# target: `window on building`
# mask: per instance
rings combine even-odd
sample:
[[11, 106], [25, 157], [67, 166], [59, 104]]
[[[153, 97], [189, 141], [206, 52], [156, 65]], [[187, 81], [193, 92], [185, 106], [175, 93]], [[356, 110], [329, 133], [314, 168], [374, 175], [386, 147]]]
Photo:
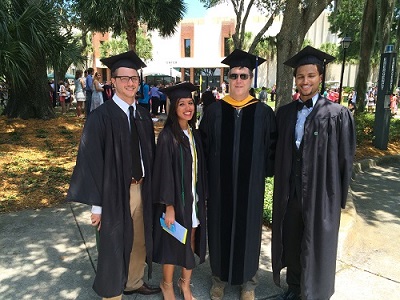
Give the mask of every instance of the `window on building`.
[[185, 57], [191, 57], [191, 40], [189, 39], [184, 39], [185, 53]]
[[231, 53], [230, 48], [229, 38], [227, 37], [225, 37], [224, 40], [224, 55], [225, 57], [229, 55]]

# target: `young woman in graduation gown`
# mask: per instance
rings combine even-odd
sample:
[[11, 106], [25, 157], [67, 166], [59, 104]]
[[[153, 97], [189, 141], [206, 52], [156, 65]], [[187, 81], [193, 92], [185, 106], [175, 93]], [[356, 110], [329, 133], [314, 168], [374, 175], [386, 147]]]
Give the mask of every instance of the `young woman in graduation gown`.
[[[190, 283], [192, 271], [196, 264], [194, 253], [198, 254], [200, 263], [204, 262], [206, 250], [206, 223], [205, 210], [206, 188], [204, 157], [200, 137], [195, 128], [196, 116], [195, 105], [190, 93], [196, 89], [192, 83], [183, 83], [178, 85], [169, 87], [162, 90], [170, 99], [171, 103], [167, 121], [158, 138], [154, 168], [153, 192], [155, 207], [154, 232], [154, 245], [153, 262], [163, 264], [163, 279], [160, 285], [165, 300], [175, 299], [173, 287], [173, 275], [175, 266], [182, 266], [181, 275], [178, 281], [178, 286], [185, 299], [194, 300], [190, 287]], [[164, 212], [166, 226], [170, 228], [176, 221], [188, 230], [185, 245], [161, 228], [160, 220]]]

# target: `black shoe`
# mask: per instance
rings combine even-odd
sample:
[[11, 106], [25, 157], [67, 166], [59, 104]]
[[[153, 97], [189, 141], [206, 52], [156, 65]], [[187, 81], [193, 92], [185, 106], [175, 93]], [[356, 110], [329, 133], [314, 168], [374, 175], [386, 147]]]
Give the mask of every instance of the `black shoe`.
[[278, 296], [275, 300], [301, 300], [301, 296], [300, 295], [295, 293], [292, 291], [288, 290], [288, 291]]
[[150, 286], [145, 283], [143, 283], [143, 285], [139, 288], [135, 290], [128, 291], [124, 290], [123, 293], [125, 295], [140, 294], [145, 295], [149, 295], [156, 294], [161, 292], [161, 289], [158, 287], [154, 287]]

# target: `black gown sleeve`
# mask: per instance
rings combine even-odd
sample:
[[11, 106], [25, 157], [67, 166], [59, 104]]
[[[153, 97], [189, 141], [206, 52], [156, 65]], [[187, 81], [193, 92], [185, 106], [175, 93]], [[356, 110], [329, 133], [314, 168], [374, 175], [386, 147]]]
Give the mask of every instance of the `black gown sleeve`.
[[83, 131], [79, 146], [76, 165], [73, 172], [66, 200], [92, 205], [102, 206], [102, 194], [104, 162], [104, 128], [101, 116], [99, 113], [93, 113], [87, 120]]
[[342, 189], [341, 200], [341, 207], [344, 209], [346, 205], [348, 190], [352, 174], [353, 162], [355, 153], [356, 141], [355, 126], [353, 116], [347, 108], [343, 107], [340, 116], [338, 130], [339, 141], [338, 152], [338, 158], [339, 166], [341, 177], [341, 185]]

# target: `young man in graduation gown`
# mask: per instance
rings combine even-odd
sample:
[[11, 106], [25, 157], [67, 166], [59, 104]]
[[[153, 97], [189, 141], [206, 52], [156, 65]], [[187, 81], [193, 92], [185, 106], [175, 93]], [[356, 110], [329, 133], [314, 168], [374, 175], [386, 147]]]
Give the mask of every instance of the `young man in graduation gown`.
[[255, 299], [254, 291], [258, 282], [256, 274], [259, 266], [259, 258], [261, 242], [263, 206], [264, 201], [265, 177], [273, 175], [273, 158], [276, 134], [275, 115], [270, 107], [249, 95], [249, 92], [253, 78], [253, 69], [266, 60], [240, 50], [235, 50], [221, 62], [229, 66], [229, 93], [222, 100], [210, 105], [207, 109], [200, 125], [206, 156], [208, 171], [209, 197], [207, 204], [209, 250], [213, 284], [210, 293], [213, 300], [223, 299], [225, 284], [242, 285], [241, 299]]
[[284, 63], [294, 69], [295, 84], [300, 94], [300, 99], [279, 108], [277, 112], [277, 121], [278, 137], [276, 150], [273, 211], [272, 250], [272, 264], [274, 281], [279, 286], [281, 269], [287, 267], [286, 279], [289, 289], [278, 299], [328, 299], [334, 294], [334, 285], [338, 237], [341, 209], [345, 207], [349, 184], [351, 177], [356, 138], [352, 114], [346, 107], [328, 100], [319, 94], [319, 86], [323, 79], [324, 65], [335, 58], [309, 46]]
[[97, 294], [105, 299], [121, 299], [123, 294], [151, 294], [160, 292], [159, 288], [150, 287], [142, 280], [146, 261], [151, 275], [152, 247], [152, 215], [151, 180], [155, 146], [154, 128], [149, 111], [135, 103], [135, 96], [140, 82], [137, 70], [146, 66], [132, 50], [101, 61], [112, 70], [111, 81], [115, 88], [115, 93], [112, 99], [91, 113], [86, 122], [81, 139], [77, 160], [67, 197], [69, 201], [81, 202], [92, 206], [91, 222], [99, 231], [98, 259], [97, 270], [93, 287]]

